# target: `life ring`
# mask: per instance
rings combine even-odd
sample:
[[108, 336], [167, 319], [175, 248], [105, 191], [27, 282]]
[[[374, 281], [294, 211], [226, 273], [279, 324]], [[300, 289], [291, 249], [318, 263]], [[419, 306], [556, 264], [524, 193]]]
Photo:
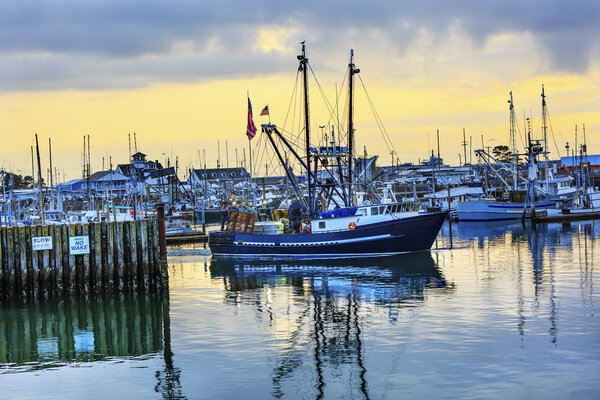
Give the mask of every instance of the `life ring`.
[[356, 227], [356, 223], [354, 222], [350, 222], [348, 226], [348, 227], [350, 230], [354, 230]]

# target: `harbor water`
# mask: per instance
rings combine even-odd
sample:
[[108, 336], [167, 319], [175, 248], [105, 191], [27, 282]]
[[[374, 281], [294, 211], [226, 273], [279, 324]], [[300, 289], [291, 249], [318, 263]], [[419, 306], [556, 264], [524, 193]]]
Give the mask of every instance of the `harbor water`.
[[118, 295], [0, 306], [0, 399], [154, 399], [166, 398], [189, 399], [396, 399], [400, 398], [463, 399], [600, 399], [600, 264], [600, 223], [591, 221], [532, 226], [519, 223], [445, 223], [432, 251], [373, 259], [345, 259], [325, 261], [213, 261], [201, 247], [171, 249], [169, 256], [169, 291], [162, 295]]

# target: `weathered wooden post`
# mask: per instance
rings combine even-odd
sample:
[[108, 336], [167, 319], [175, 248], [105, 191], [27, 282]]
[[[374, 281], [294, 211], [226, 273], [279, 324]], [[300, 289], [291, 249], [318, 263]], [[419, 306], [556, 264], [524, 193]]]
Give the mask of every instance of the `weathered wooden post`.
[[69, 225], [61, 225], [61, 232], [62, 240], [61, 244], [62, 250], [62, 267], [63, 293], [66, 294], [70, 293], [72, 284], [71, 277], [72, 273], [71, 272], [72, 265], [71, 261], [71, 257], [69, 253], [68, 239], [70, 234], [71, 229]]
[[158, 221], [156, 220], [152, 220], [152, 233], [153, 231], [152, 240], [152, 257], [153, 261], [154, 269], [152, 277], [153, 281], [156, 286], [160, 286], [161, 280], [161, 274], [162, 264], [160, 260], [159, 250], [159, 246]]
[[103, 282], [102, 277], [102, 266], [103, 240], [101, 229], [101, 226], [106, 224], [97, 223], [93, 225], [93, 229], [95, 246], [91, 247], [94, 252], [94, 256], [92, 266], [92, 270], [94, 285], [94, 290], [99, 290], [102, 286]]
[[[50, 247], [40, 251], [40, 256], [42, 268], [41, 270], [42, 274], [41, 278], [43, 283], [41, 297], [50, 297], [52, 294], [52, 288], [53, 284], [52, 277], [52, 270], [50, 262]], [[50, 236], [50, 226], [44, 224], [39, 231], [41, 235], [46, 238]]]
[[40, 290], [40, 269], [39, 265], [38, 252], [33, 250], [32, 243], [32, 238], [36, 236], [36, 226], [31, 226], [27, 231], [26, 243], [28, 256], [31, 260], [31, 269], [28, 268], [28, 273], [29, 291], [28, 296], [32, 299], [36, 298]]
[[62, 226], [54, 226], [54, 235], [55, 261], [55, 271], [56, 279], [55, 286], [57, 290], [57, 294], [62, 294], [64, 289], [63, 282], [64, 284], [63, 265], [62, 242], [64, 240], [62, 234], [63, 231]]
[[166, 232], [164, 208], [164, 204], [161, 203], [156, 205], [158, 221], [159, 253], [161, 263], [162, 262], [166, 262], [167, 253], [166, 244]]
[[114, 289], [117, 291], [122, 291], [124, 286], [123, 276], [124, 264], [124, 248], [123, 244], [124, 230], [124, 222], [115, 222], [113, 225], [113, 236], [111, 236], [111, 244], [114, 254], [114, 258], [112, 262], [112, 276], [114, 280]]
[[7, 278], [6, 274], [5, 273], [5, 265], [3, 257], [4, 257], [3, 246], [3, 233], [1, 228], [0, 231], [0, 300], [5, 301], [7, 296], [6, 295], [7, 283], [5, 279]]
[[14, 247], [18, 250], [18, 261], [13, 266], [9, 268], [11, 275], [14, 274], [14, 283], [15, 287], [10, 290], [15, 293], [17, 298], [20, 298], [23, 294], [23, 289], [25, 286], [23, 279], [23, 272], [26, 267], [26, 260], [27, 262], [26, 252], [27, 246], [26, 248], [24, 229], [26, 229], [22, 227], [18, 228], [14, 227], [16, 228], [12, 228], [16, 237], [18, 237], [19, 244]]

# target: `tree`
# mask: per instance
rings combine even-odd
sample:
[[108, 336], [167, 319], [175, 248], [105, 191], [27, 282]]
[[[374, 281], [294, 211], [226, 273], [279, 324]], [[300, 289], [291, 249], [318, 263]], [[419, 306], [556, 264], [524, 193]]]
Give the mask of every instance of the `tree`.
[[[4, 174], [4, 180], [3, 185], [7, 188], [12, 187], [12, 189], [20, 189], [31, 188], [33, 184], [33, 178], [30, 176], [24, 176], [17, 174], [9, 173]], [[43, 180], [42, 183], [43, 185]]]
[[25, 188], [31, 188], [33, 185], [33, 178], [30, 176], [24, 176], [22, 182], [22, 187]]
[[511, 163], [512, 161], [512, 153], [506, 145], [499, 145], [494, 147], [492, 152], [493, 152], [494, 157], [499, 161], [503, 163]]

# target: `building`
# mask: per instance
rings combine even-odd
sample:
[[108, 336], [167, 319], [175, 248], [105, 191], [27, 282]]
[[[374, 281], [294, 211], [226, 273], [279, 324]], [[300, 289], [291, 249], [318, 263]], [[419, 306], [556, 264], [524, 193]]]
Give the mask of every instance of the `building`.
[[571, 156], [561, 157], [561, 166], [567, 170], [567, 171], [571, 172], [575, 169], [579, 169], [582, 165], [585, 168], [589, 168], [590, 173], [591, 172], [600, 170], [600, 155], [587, 155], [582, 156]]
[[81, 179], [73, 180], [56, 186], [65, 192], [78, 192], [83, 194], [88, 192], [88, 182], [89, 184], [89, 192], [96, 194], [105, 194], [117, 196], [125, 196], [130, 187], [130, 183], [131, 179], [116, 171], [99, 171], [89, 176], [89, 179]]
[[150, 173], [164, 168], [162, 166], [158, 161], [146, 161], [146, 155], [140, 152], [137, 152], [131, 156], [131, 160], [130, 164], [119, 164], [116, 169], [117, 172], [127, 177], [132, 178], [136, 180], [144, 180], [145, 177], [149, 176]]
[[208, 183], [217, 183], [223, 181], [240, 181], [249, 178], [249, 174], [244, 167], [237, 167], [235, 168], [222, 168], [200, 169], [193, 169], [190, 174], [188, 181], [190, 185], [194, 186], [203, 184], [206, 179]]

